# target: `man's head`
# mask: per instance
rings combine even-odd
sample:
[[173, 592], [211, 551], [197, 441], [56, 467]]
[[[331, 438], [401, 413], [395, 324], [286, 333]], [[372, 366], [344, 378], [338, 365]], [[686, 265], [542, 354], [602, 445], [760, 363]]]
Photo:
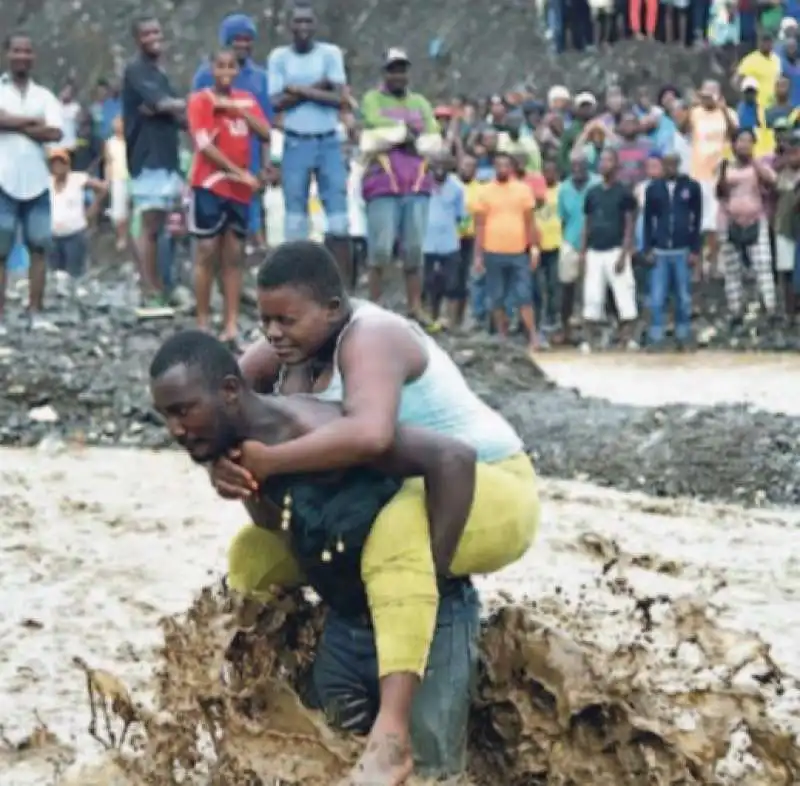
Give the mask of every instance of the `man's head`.
[[301, 51], [306, 51], [311, 47], [316, 29], [316, 16], [310, 3], [300, 0], [296, 0], [291, 11], [289, 24], [292, 35], [295, 48]]
[[554, 86], [548, 91], [547, 100], [547, 108], [551, 111], [562, 113], [567, 112], [570, 106], [571, 98], [570, 91], [563, 85]]
[[8, 70], [14, 78], [24, 78], [28, 77], [35, 61], [35, 57], [31, 37], [26, 33], [17, 32], [9, 35], [5, 40], [5, 51]]
[[616, 151], [606, 147], [601, 153], [598, 164], [598, 173], [606, 180], [612, 180], [616, 174], [617, 169], [618, 159]]
[[559, 171], [557, 162], [553, 158], [548, 158], [543, 162], [542, 173], [548, 186], [552, 186], [559, 182]]
[[789, 58], [793, 60], [797, 57], [798, 49], [798, 41], [797, 37], [793, 35], [786, 38], [784, 45], [784, 54]]
[[453, 171], [453, 161], [451, 155], [447, 153], [440, 153], [432, 158], [430, 164], [430, 169], [434, 179], [439, 183], [444, 183], [448, 176]]
[[588, 92], [581, 92], [575, 98], [575, 116], [581, 121], [586, 122], [594, 115], [597, 104], [596, 100], [592, 94]]
[[230, 90], [239, 72], [239, 62], [236, 53], [231, 49], [225, 48], [217, 51], [214, 55], [212, 61], [212, 73], [215, 85], [219, 89], [226, 90]]
[[155, 409], [163, 416], [172, 438], [186, 450], [196, 463], [210, 462], [222, 456], [244, 438], [242, 399], [246, 386], [235, 357], [218, 339], [202, 331], [189, 330], [175, 334], [164, 342], [152, 360], [149, 371], [151, 393]]
[[459, 165], [459, 174], [462, 180], [467, 183], [472, 181], [475, 177], [477, 166], [477, 162], [474, 156], [467, 154], [461, 157]]
[[386, 89], [391, 93], [395, 95], [403, 95], [407, 91], [410, 78], [410, 70], [411, 62], [405, 50], [399, 47], [392, 47], [386, 53], [383, 66], [384, 82]]
[[721, 92], [719, 83], [715, 80], [705, 80], [698, 92], [700, 103], [706, 110], [712, 110], [717, 108]]
[[663, 159], [659, 154], [655, 153], [650, 155], [646, 161], [645, 167], [646, 179], [653, 180], [662, 177], [664, 169], [663, 168]]
[[615, 86], [609, 88], [606, 92], [606, 107], [609, 112], [616, 115], [623, 111], [624, 103], [624, 97], [621, 88]]
[[688, 106], [681, 100], [677, 100], [671, 105], [670, 112], [670, 116], [679, 128], [683, 128], [688, 118]]
[[110, 92], [110, 86], [108, 80], [101, 78], [95, 84], [93, 92], [93, 100], [96, 102], [101, 103], [108, 99]]
[[640, 123], [635, 113], [631, 111], [625, 111], [621, 116], [617, 128], [617, 133], [624, 139], [630, 141], [634, 140], [639, 133], [640, 129]]
[[507, 113], [507, 106], [502, 96], [498, 95], [492, 95], [489, 100], [489, 113], [491, 116], [492, 122], [496, 124], [503, 124], [505, 121]]
[[151, 16], [143, 16], [133, 22], [132, 29], [135, 40], [140, 51], [144, 56], [153, 59], [157, 59], [162, 54], [163, 50], [164, 38], [162, 28], [159, 21]]
[[675, 87], [668, 85], [661, 88], [658, 97], [658, 105], [667, 111], [671, 111], [672, 107], [679, 97], [679, 91]]
[[757, 80], [751, 77], [746, 77], [741, 84], [742, 97], [744, 102], [750, 104], [756, 104], [759, 85]]
[[323, 245], [304, 240], [283, 243], [270, 254], [260, 268], [257, 277], [257, 297], [263, 332], [272, 345], [282, 363], [289, 365], [302, 363], [316, 355], [338, 331], [349, 313], [349, 302], [335, 259]]
[[637, 91], [637, 103], [643, 110], [649, 110], [653, 107], [652, 98], [649, 88], [645, 86], [640, 86]]
[[576, 183], [580, 185], [588, 180], [588, 163], [586, 158], [582, 153], [577, 153], [572, 156], [570, 160], [570, 168], [572, 180]]
[[733, 138], [732, 146], [735, 155], [739, 158], [745, 160], [752, 158], [753, 149], [755, 142], [755, 137], [754, 132], [749, 129], [743, 128], [739, 128], [736, 132]]
[[774, 42], [772, 33], [766, 30], [763, 30], [760, 35], [759, 39], [758, 48], [761, 53], [765, 55], [770, 55], [773, 50], [773, 46]]
[[226, 16], [220, 24], [219, 37], [219, 43], [222, 48], [229, 48], [233, 50], [240, 65], [244, 65], [251, 57], [254, 43], [257, 32], [254, 22], [248, 15], [237, 13]]
[[[515, 162], [509, 154], [501, 152], [495, 155], [494, 162], [495, 175], [497, 180], [501, 182], [506, 182], [513, 176], [516, 170]], [[524, 174], [524, 166], [523, 171]]]
[[665, 154], [662, 159], [663, 175], [667, 180], [674, 180], [678, 176], [680, 164], [680, 156], [676, 152], [670, 151]]

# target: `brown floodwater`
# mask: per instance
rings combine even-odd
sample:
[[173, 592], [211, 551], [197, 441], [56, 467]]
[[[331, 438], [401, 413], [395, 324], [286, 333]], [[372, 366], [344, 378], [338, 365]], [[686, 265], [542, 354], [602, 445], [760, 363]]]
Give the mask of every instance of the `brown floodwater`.
[[[59, 451], [0, 449], [0, 727], [0, 782], [3, 786], [169, 784], [178, 769], [185, 784], [245, 784], [250, 770], [265, 783], [336, 784], [358, 747], [327, 732], [317, 717], [301, 709], [289, 687], [314, 643], [318, 623], [307, 610], [299, 646], [287, 647], [293, 615], [279, 610], [250, 630], [252, 661], [238, 682], [220, 682], [223, 654], [238, 622], [236, 603], [213, 592], [193, 600], [224, 568], [225, 545], [244, 517], [240, 507], [216, 499], [203, 472], [177, 452], [88, 449]], [[500, 574], [478, 580], [489, 614], [482, 644], [485, 665], [476, 699], [470, 783], [522, 784], [736, 784], [740, 786], [789, 786], [800, 781], [800, 690], [800, 633], [791, 620], [800, 619], [800, 511], [746, 508], [626, 494], [576, 482], [546, 481], [541, 536], [526, 557]], [[764, 356], [552, 355], [541, 363], [558, 381], [610, 399], [646, 404], [740, 402], [785, 412], [799, 406], [800, 361]], [[89, 716], [84, 675], [71, 661], [76, 656], [115, 675], [144, 707], [160, 711], [147, 734], [136, 728], [133, 739], [141, 754], [126, 746], [120, 758], [110, 757], [87, 732]]]

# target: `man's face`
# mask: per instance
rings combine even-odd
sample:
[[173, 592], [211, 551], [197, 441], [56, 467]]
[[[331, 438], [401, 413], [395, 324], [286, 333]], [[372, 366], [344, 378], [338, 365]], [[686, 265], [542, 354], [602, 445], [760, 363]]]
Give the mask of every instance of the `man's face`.
[[586, 160], [582, 158], [571, 161], [570, 167], [571, 171], [571, 175], [574, 181], [580, 183], [585, 181], [588, 177], [588, 166]]
[[445, 181], [449, 172], [449, 164], [443, 159], [437, 159], [431, 162], [431, 171], [434, 178], [437, 182], [441, 183]]
[[617, 114], [622, 111], [624, 103], [621, 91], [615, 89], [608, 92], [606, 99], [607, 110], [613, 114]]
[[160, 23], [156, 20], [143, 21], [139, 26], [138, 31], [138, 43], [141, 50], [149, 57], [157, 57], [162, 53], [164, 40], [163, 33]]
[[550, 187], [558, 182], [559, 176], [558, 168], [556, 162], [549, 160], [544, 163], [542, 172], [546, 182]]
[[459, 169], [459, 173], [462, 179], [466, 182], [472, 181], [475, 177], [477, 165], [475, 157], [470, 156], [465, 156], [461, 161]]
[[506, 109], [505, 105], [500, 97], [496, 96], [491, 99], [490, 106], [490, 112], [493, 122], [498, 123], [503, 122], [506, 115]]
[[787, 37], [784, 43], [784, 48], [785, 54], [791, 58], [796, 57], [798, 49], [798, 43], [797, 38], [795, 33], [791, 36]]
[[506, 155], [498, 155], [495, 160], [494, 165], [497, 179], [501, 181], [507, 181], [513, 175], [513, 163], [510, 157]]
[[403, 62], [391, 63], [385, 68], [385, 81], [386, 87], [390, 92], [397, 93], [402, 93], [407, 89], [410, 77], [409, 68], [408, 64]]
[[648, 88], [640, 88], [637, 94], [637, 102], [642, 109], [649, 110], [652, 106], [652, 100]]
[[757, 92], [755, 88], [750, 88], [743, 91], [743, 99], [745, 103], [750, 104], [755, 104], [757, 97]]
[[179, 365], [171, 368], [159, 377], [151, 380], [150, 385], [154, 407], [164, 419], [171, 437], [188, 452], [193, 461], [200, 463], [210, 462], [222, 456], [242, 440], [238, 426], [239, 406], [239, 382], [232, 377], [221, 391], [210, 391], [202, 379], [200, 369]]
[[214, 60], [212, 69], [214, 81], [217, 87], [224, 89], [230, 89], [238, 73], [239, 69], [237, 58], [233, 52], [224, 51], [218, 53]]
[[625, 113], [621, 118], [618, 127], [618, 133], [623, 137], [627, 139], [633, 139], [637, 134], [639, 130], [639, 124], [636, 116], [631, 113]]
[[253, 38], [248, 35], [235, 36], [231, 43], [231, 47], [235, 54], [236, 58], [239, 63], [245, 63], [251, 56], [254, 43]]
[[592, 117], [594, 110], [594, 105], [587, 101], [588, 102], [583, 102], [576, 107], [576, 114], [580, 121], [588, 121]]
[[664, 169], [662, 160], [655, 158], [649, 158], [646, 163], [645, 169], [647, 178], [651, 180], [660, 178], [663, 174]]
[[672, 179], [676, 178], [679, 170], [679, 157], [671, 153], [663, 157], [663, 170], [664, 176], [668, 179]]
[[34, 63], [34, 53], [31, 39], [26, 36], [14, 36], [9, 40], [6, 54], [8, 66], [8, 70], [16, 77], [22, 77], [27, 76], [30, 72]]
[[773, 40], [771, 36], [763, 36], [759, 43], [759, 49], [763, 54], [767, 55], [771, 53], [773, 49]]
[[598, 165], [598, 172], [604, 177], [614, 173], [616, 166], [616, 157], [613, 152], [609, 150], [606, 150], [601, 153]]
[[290, 29], [295, 42], [299, 44], [307, 44], [311, 42], [315, 33], [316, 21], [314, 14], [310, 9], [298, 8], [293, 11], [290, 23]]
[[776, 83], [776, 98], [783, 103], [789, 97], [790, 87], [790, 82], [787, 77], [781, 76]]

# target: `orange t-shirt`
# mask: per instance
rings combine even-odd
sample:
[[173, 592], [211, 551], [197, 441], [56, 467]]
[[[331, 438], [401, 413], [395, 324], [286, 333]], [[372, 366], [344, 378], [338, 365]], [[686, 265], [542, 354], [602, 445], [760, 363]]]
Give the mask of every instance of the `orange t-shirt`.
[[535, 200], [530, 186], [519, 180], [511, 180], [504, 182], [495, 180], [485, 184], [478, 195], [475, 206], [475, 214], [484, 218], [485, 226], [483, 251], [489, 253], [512, 254], [524, 253], [528, 245], [527, 227], [535, 207]]

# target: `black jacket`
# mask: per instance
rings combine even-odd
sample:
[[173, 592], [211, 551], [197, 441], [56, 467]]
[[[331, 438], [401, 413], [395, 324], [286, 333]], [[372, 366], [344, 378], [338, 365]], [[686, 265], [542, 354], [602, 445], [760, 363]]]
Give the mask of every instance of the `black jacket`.
[[671, 196], [666, 179], [655, 180], [646, 188], [644, 208], [644, 251], [657, 250], [680, 250], [687, 249], [691, 252], [699, 253], [701, 245], [702, 209], [702, 194], [700, 186], [697, 181], [685, 175], [678, 175]]

